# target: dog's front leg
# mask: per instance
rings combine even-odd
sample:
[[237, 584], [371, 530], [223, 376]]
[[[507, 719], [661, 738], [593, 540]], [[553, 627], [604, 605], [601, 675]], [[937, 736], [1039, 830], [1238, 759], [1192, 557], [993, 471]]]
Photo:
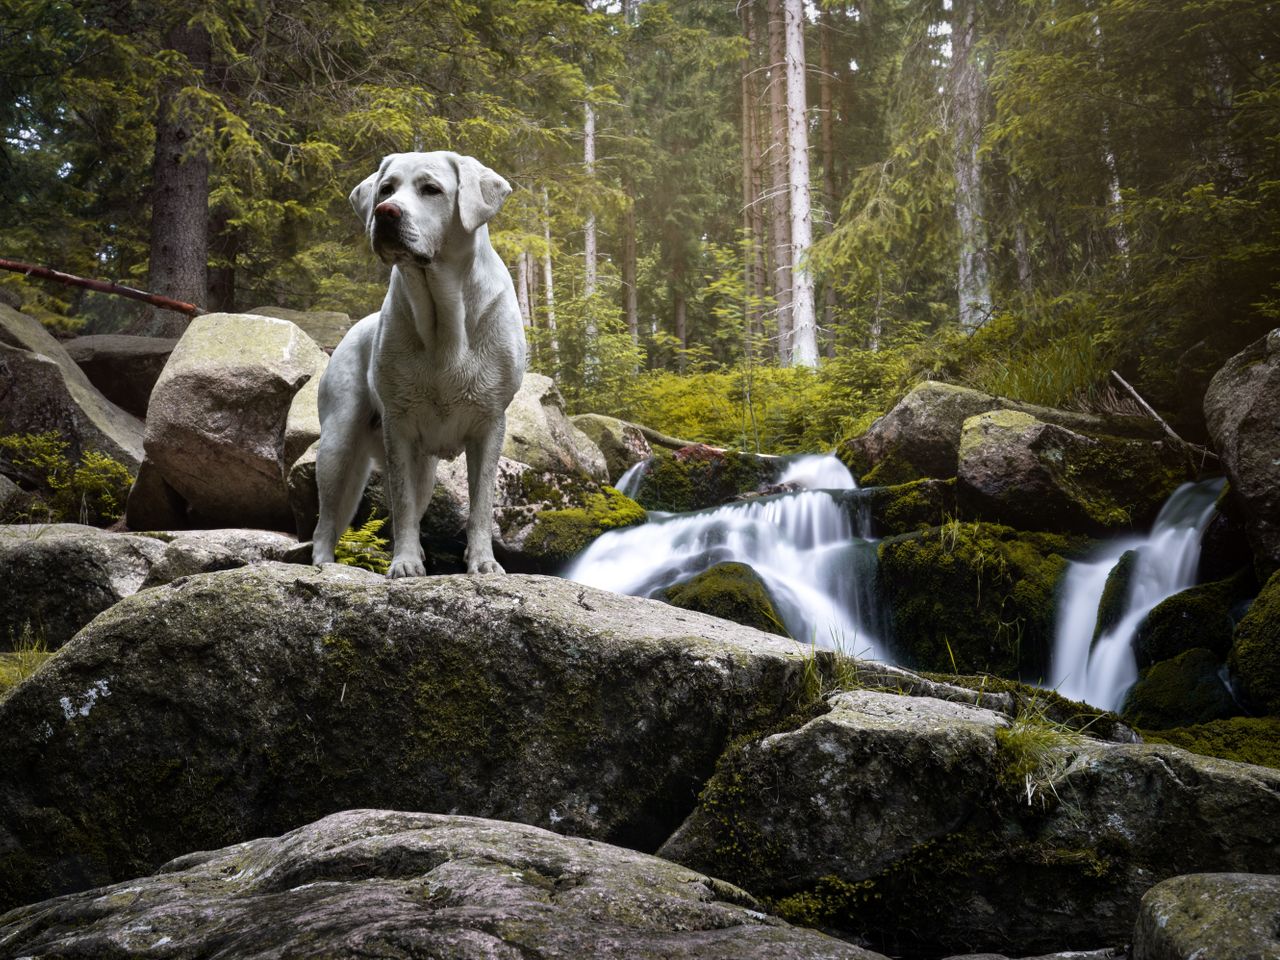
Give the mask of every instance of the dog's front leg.
[[419, 462], [411, 438], [387, 425], [384, 418], [384, 440], [386, 452], [386, 485], [393, 529], [393, 556], [388, 573], [389, 577], [396, 578], [425, 575], [424, 554], [420, 539], [420, 520], [422, 513], [417, 504]]
[[468, 517], [466, 559], [468, 573], [505, 573], [493, 557], [491, 533], [493, 518], [494, 492], [497, 466], [505, 430], [505, 413], [489, 424], [488, 429], [469, 438], [466, 444], [470, 512]]

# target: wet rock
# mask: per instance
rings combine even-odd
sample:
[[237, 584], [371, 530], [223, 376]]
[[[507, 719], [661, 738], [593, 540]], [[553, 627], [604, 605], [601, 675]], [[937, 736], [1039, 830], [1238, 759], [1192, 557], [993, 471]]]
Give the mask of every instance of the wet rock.
[[652, 851], [685, 816], [730, 738], [776, 722], [795, 708], [805, 659], [789, 641], [653, 601], [616, 596], [555, 578], [454, 576], [393, 580], [335, 564], [321, 568], [265, 563], [186, 579], [127, 597], [95, 620], [35, 675], [0, 701], [0, 751], [8, 772], [0, 781], [0, 906], [143, 875], [174, 855], [286, 831], [337, 810], [373, 806], [493, 816]]
[[650, 459], [635, 488], [634, 499], [647, 510], [683, 512], [712, 508], [734, 500], [745, 494], [762, 492], [775, 484], [784, 464], [779, 458], [719, 449], [696, 443], [671, 452], [663, 450]]
[[1245, 569], [1228, 579], [1198, 585], [1170, 596], [1153, 608], [1136, 630], [1132, 643], [1139, 667], [1146, 668], [1157, 662], [1171, 659], [1188, 650], [1198, 647], [1209, 649], [1221, 660], [1226, 657], [1231, 647], [1235, 623], [1243, 614], [1246, 603], [1258, 590], [1251, 570]]
[[1241, 711], [1221, 678], [1222, 662], [1218, 655], [1205, 648], [1192, 648], [1171, 659], [1159, 662], [1145, 669], [1126, 695], [1120, 714], [1137, 728], [1163, 729], [1199, 724], [1239, 715]]
[[1132, 580], [1138, 557], [1137, 550], [1127, 550], [1121, 556], [1108, 574], [1098, 606], [1098, 610], [1092, 642], [1096, 643], [1102, 636], [1117, 626], [1123, 618], [1132, 589]]
[[610, 480], [614, 484], [629, 468], [653, 456], [653, 450], [642, 429], [637, 425], [618, 419], [597, 414], [582, 414], [570, 418], [573, 424], [598, 446], [605, 459]]
[[779, 960], [885, 960], [877, 954], [768, 916], [754, 899], [740, 889], [658, 859], [597, 842], [566, 838], [529, 826], [456, 816], [354, 809], [283, 835], [178, 858], [156, 874], [111, 887], [24, 907], [0, 917], [0, 947], [7, 955], [46, 958], [113, 952], [175, 957], [230, 955], [238, 958], [429, 957], [441, 960], [565, 958]]
[[1143, 898], [1134, 933], [1132, 960], [1187, 960], [1191, 958], [1230, 958], [1234, 960], [1274, 960], [1280, 956], [1280, 876], [1238, 873], [1199, 873], [1167, 879], [1149, 890]]
[[176, 339], [111, 334], [76, 337], [64, 344], [67, 353], [93, 384], [107, 399], [138, 418], [145, 418], [150, 395], [176, 343]]
[[714, 616], [782, 636], [789, 635], [779, 616], [766, 585], [749, 565], [736, 562], [726, 562], [717, 564], [698, 574], [659, 592], [655, 597], [674, 606]]

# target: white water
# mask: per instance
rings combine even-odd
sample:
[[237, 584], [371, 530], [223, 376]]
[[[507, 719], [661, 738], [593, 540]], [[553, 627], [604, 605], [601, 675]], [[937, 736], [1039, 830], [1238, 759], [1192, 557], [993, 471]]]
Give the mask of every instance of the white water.
[[[804, 486], [801, 492], [760, 498], [689, 514], [652, 514], [648, 524], [607, 533], [592, 543], [566, 574], [567, 579], [623, 594], [650, 596], [726, 560], [749, 564], [767, 585], [784, 625], [795, 639], [867, 658], [884, 658], [878, 639], [869, 630], [876, 544], [865, 536], [866, 524], [855, 525], [846, 506], [829, 491], [857, 489], [846, 468], [835, 457], [809, 456], [790, 463], [779, 481]], [[638, 482], [636, 467], [619, 479], [619, 490]]]
[[[1059, 604], [1049, 685], [1063, 695], [1105, 709], [1118, 710], [1128, 689], [1138, 679], [1138, 668], [1131, 645], [1134, 634], [1146, 615], [1161, 601], [1195, 584], [1201, 537], [1214, 512], [1214, 504], [1225, 483], [1221, 478], [1182, 486], [1166, 501], [1147, 538], [1131, 538], [1110, 542], [1096, 558], [1072, 563], [1065, 576]], [[1132, 548], [1137, 554], [1121, 619], [1093, 643], [1098, 608], [1109, 574], [1124, 553]]]

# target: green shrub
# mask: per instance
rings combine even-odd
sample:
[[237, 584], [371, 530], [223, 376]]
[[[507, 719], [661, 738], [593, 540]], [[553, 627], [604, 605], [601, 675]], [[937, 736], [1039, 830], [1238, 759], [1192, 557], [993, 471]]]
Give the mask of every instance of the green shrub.
[[102, 526], [109, 525], [122, 517], [129, 490], [134, 480], [127, 466], [98, 451], [86, 450], [75, 464], [65, 455], [69, 443], [55, 431], [37, 434], [11, 434], [0, 437], [0, 449], [14, 469], [37, 488], [37, 500], [26, 507], [26, 516], [17, 519], [48, 522], [77, 522]]
[[360, 528], [349, 528], [344, 532], [335, 545], [335, 558], [338, 563], [361, 568], [383, 575], [387, 574], [392, 556], [385, 550], [390, 540], [378, 535], [386, 521], [385, 517], [372, 516]]

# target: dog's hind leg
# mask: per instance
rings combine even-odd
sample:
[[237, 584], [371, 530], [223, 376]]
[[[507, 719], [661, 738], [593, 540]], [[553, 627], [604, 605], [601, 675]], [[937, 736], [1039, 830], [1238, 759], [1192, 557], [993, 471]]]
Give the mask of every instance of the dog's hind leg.
[[425, 575], [424, 553], [420, 537], [420, 523], [427, 504], [419, 502], [423, 479], [430, 479], [430, 488], [434, 488], [435, 458], [418, 453], [413, 437], [398, 433], [383, 423], [386, 454], [385, 484], [393, 529], [393, 556], [388, 573], [389, 577], [396, 578]]
[[325, 424], [317, 453], [316, 476], [319, 499], [319, 515], [313, 538], [312, 561], [317, 564], [333, 562], [337, 539], [352, 522], [370, 474], [377, 437], [365, 424], [333, 423]]
[[505, 426], [505, 413], [489, 425], [489, 429], [468, 439], [466, 449], [470, 511], [468, 516], [466, 559], [468, 573], [505, 573], [493, 556], [492, 538], [493, 508], [497, 465], [502, 445]]

